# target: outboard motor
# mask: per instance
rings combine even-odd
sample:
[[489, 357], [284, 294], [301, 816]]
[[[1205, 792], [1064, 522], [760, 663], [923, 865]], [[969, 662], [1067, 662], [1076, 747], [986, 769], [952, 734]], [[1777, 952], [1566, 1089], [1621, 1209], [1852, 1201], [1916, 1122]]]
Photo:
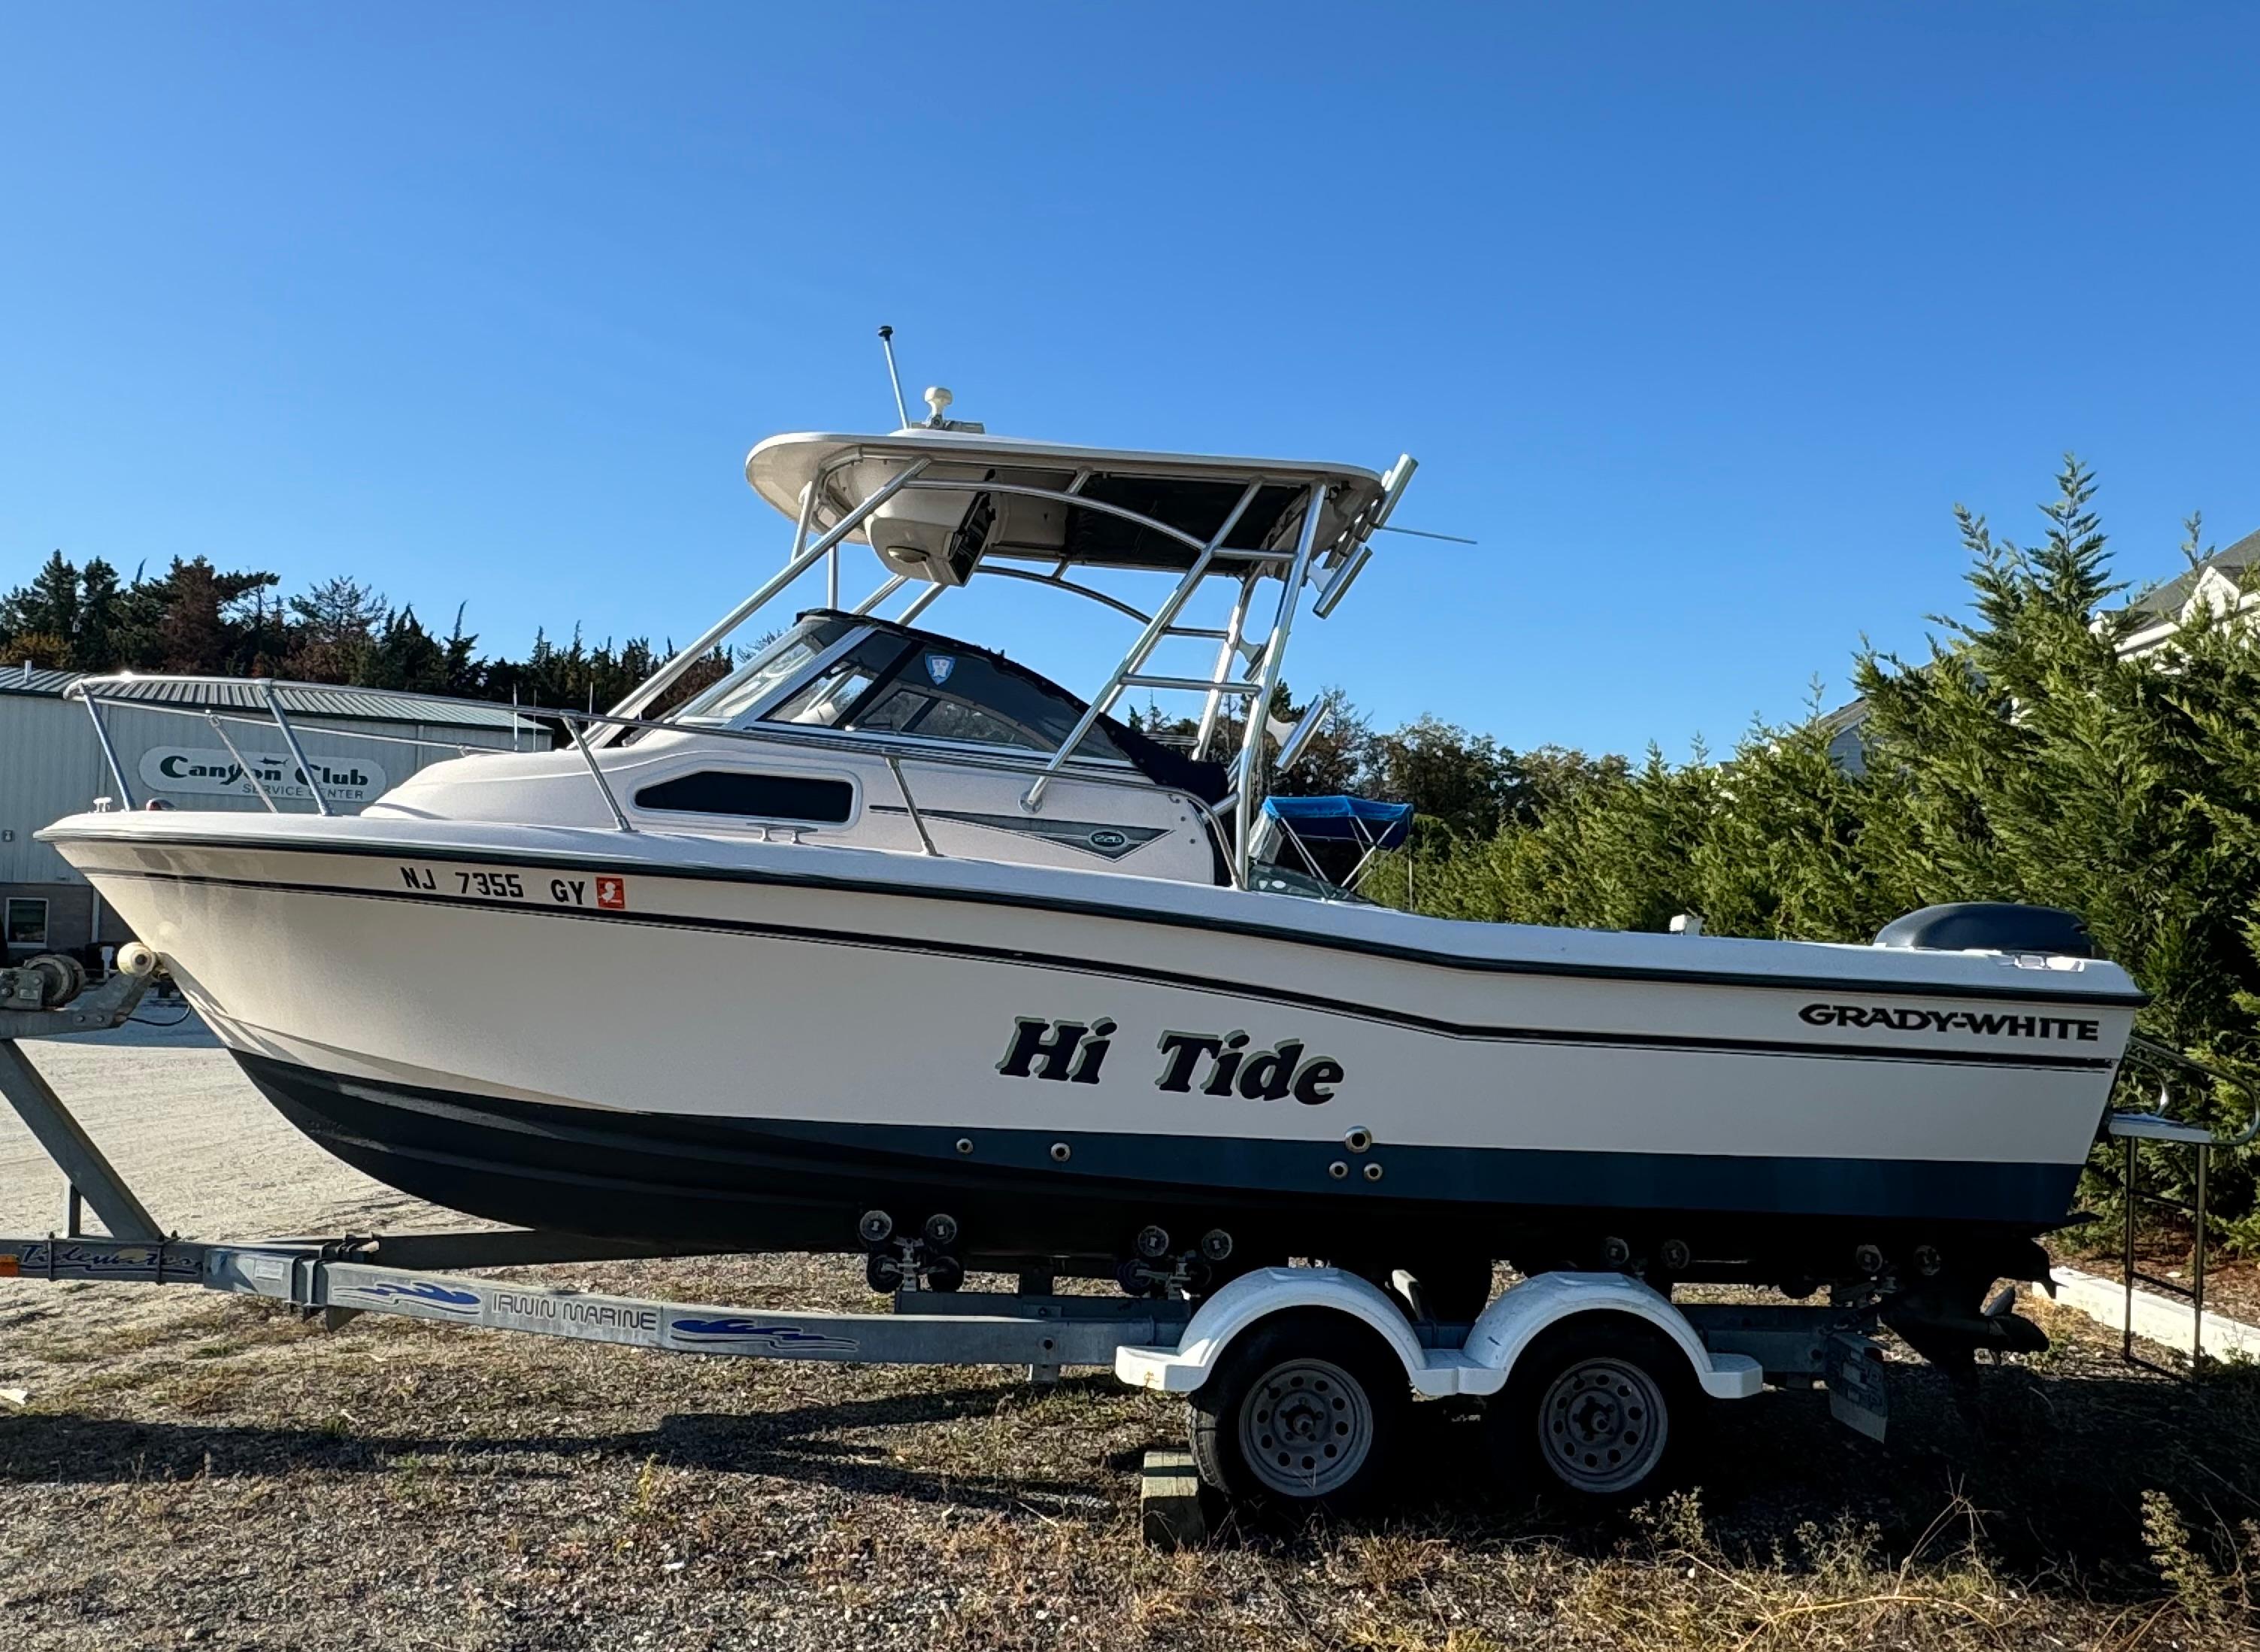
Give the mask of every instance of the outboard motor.
[[1931, 905], [1892, 921], [1877, 933], [1873, 944], [1880, 947], [1944, 951], [1979, 950], [2092, 959], [2100, 955], [2079, 916], [2068, 911], [2050, 907], [1994, 902], [1965, 902]]

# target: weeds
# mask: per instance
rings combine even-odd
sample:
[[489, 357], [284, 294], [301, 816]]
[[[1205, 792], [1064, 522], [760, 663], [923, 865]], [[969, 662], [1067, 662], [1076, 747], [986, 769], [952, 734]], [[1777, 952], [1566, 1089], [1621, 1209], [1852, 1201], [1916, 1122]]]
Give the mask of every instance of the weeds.
[[[2128, 1375], [2109, 1357], [2110, 1338], [2065, 1322], [2052, 1362], [1985, 1371], [1982, 1420], [1966, 1418], [1920, 1367], [1896, 1373], [1892, 1446], [1877, 1449], [1832, 1429], [1820, 1397], [1777, 1394], [1721, 1411], [1704, 1486], [1611, 1523], [1496, 1501], [1449, 1467], [1470, 1451], [1469, 1424], [1417, 1405], [1401, 1449], [1433, 1474], [1377, 1519], [1278, 1528], [1235, 1520], [1205, 1550], [1161, 1555], [1139, 1547], [1132, 1463], [1182, 1427], [1176, 1406], [1090, 1377], [1033, 1394], [1003, 1374], [703, 1362], [361, 1320], [338, 1336], [233, 1312], [73, 1370], [28, 1412], [0, 1412], [0, 1491], [21, 1530], [72, 1530], [74, 1542], [34, 1544], [0, 1587], [0, 1618], [126, 1577], [143, 1585], [106, 1606], [120, 1644], [185, 1644], [194, 1626], [247, 1645], [625, 1645], [1082, 1648], [1485, 1652], [1531, 1646], [1630, 1652], [1826, 1652], [1874, 1644], [1941, 1652], [2073, 1646], [2156, 1652], [2245, 1642], [2256, 1633], [2260, 1520], [2260, 1372], [2225, 1370], [2191, 1385]], [[281, 1601], [240, 1558], [250, 1548], [304, 1555], [311, 1541], [334, 1588]], [[637, 1290], [697, 1299], [750, 1294], [747, 1269], [713, 1267], [687, 1284], [647, 1263]], [[426, 1533], [413, 1588], [399, 1578], [402, 1532]]]

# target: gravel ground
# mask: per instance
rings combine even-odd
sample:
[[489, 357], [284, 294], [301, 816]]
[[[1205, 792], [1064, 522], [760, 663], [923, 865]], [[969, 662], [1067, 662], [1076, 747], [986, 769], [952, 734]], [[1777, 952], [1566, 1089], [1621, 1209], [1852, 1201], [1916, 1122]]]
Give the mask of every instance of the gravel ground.
[[[0, 1648], [1324, 1647], [1480, 1652], [1511, 1647], [2181, 1646], [2256, 1644], [2252, 1578], [2260, 1560], [2260, 1374], [2232, 1370], [2191, 1386], [2123, 1368], [2097, 1327], [2035, 1307], [2058, 1344], [2047, 1356], [1985, 1372], [1975, 1407], [1958, 1407], [1926, 1367], [1899, 1373], [1888, 1449], [1830, 1425], [1821, 1396], [1785, 1392], [1720, 1409], [1695, 1489], [1631, 1517], [1580, 1523], [1490, 1485], [1474, 1420], [1442, 1405], [1416, 1407], [1403, 1495], [1367, 1521], [1287, 1528], [1233, 1524], [1205, 1551], [1161, 1555], [1139, 1544], [1134, 1466], [1145, 1448], [1180, 1438], [1179, 1408], [1094, 1373], [1034, 1391], [1005, 1371], [828, 1368], [667, 1356], [366, 1317], [328, 1333], [264, 1305], [186, 1291], [0, 1284], [0, 1386], [26, 1391], [0, 1408]], [[161, 1219], [195, 1234], [450, 1224], [328, 1160], [271, 1116], [206, 1039], [138, 1027], [34, 1052]], [[869, 1305], [854, 1266], [838, 1259], [626, 1263], [543, 1270], [549, 1280], [751, 1305]], [[50, 1226], [56, 1177], [11, 1121], [0, 1133], [0, 1224]]]
[[[188, 1236], [215, 1238], [418, 1224], [437, 1216], [431, 1207], [392, 1191], [311, 1145], [261, 1098], [213, 1036], [185, 1008], [145, 1002], [139, 1019], [106, 1033], [25, 1042], [22, 1047], [162, 1224]], [[61, 1184], [55, 1169], [11, 1111], [0, 1110], [0, 1221], [10, 1232], [43, 1231], [61, 1219]]]

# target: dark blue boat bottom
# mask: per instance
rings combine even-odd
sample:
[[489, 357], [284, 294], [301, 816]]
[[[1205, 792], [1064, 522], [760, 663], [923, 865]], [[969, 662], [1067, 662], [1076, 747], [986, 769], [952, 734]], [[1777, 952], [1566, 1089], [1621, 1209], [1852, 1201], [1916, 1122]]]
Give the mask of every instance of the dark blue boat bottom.
[[1407, 1147], [1379, 1140], [1360, 1154], [1340, 1142], [731, 1119], [558, 1106], [335, 1076], [266, 1057], [238, 1054], [247, 1074], [291, 1122], [337, 1157], [401, 1191], [462, 1212], [524, 1226], [717, 1251], [860, 1252], [857, 1217], [883, 1209], [907, 1233], [937, 1212], [957, 1219], [965, 1258], [1124, 1257], [1140, 1228], [1158, 1224], [1188, 1247], [1211, 1228], [1229, 1232], [1243, 1261], [1314, 1255], [1397, 1266], [1441, 1255], [1491, 1256], [1524, 1269], [1602, 1265], [1611, 1239], [1645, 1257], [1677, 1240], [1695, 1260], [1679, 1277], [1832, 1280], [1856, 1277], [1856, 1253], [1873, 1244], [1902, 1264], [1927, 1245], [1957, 1273], [2013, 1273], [2029, 1238], [2065, 1220], [2079, 1166]]

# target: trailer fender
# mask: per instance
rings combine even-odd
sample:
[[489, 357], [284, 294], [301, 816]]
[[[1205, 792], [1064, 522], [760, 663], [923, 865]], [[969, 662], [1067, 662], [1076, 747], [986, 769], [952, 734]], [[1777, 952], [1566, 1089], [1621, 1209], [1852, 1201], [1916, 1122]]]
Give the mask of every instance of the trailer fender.
[[1183, 1393], [1199, 1389], [1234, 1341], [1256, 1323], [1285, 1311], [1315, 1308], [1336, 1311], [1371, 1329], [1400, 1359], [1413, 1386], [1428, 1394], [1460, 1391], [1451, 1367], [1434, 1367], [1400, 1305], [1362, 1277], [1333, 1268], [1267, 1268], [1253, 1270], [1226, 1284], [1200, 1304], [1176, 1347], [1124, 1347], [1116, 1352], [1116, 1373], [1123, 1382], [1165, 1392]]
[[1598, 1312], [1624, 1313], [1656, 1327], [1682, 1349], [1703, 1391], [1712, 1398], [1742, 1398], [1756, 1394], [1763, 1384], [1759, 1362], [1746, 1355], [1711, 1353], [1685, 1317], [1663, 1295], [1640, 1281], [1622, 1274], [1562, 1271], [1540, 1274], [1512, 1287], [1485, 1310], [1473, 1327], [1461, 1353], [1466, 1362], [1491, 1374], [1487, 1381], [1468, 1375], [1457, 1392], [1490, 1393], [1503, 1386], [1516, 1361], [1544, 1331], [1572, 1316]]

